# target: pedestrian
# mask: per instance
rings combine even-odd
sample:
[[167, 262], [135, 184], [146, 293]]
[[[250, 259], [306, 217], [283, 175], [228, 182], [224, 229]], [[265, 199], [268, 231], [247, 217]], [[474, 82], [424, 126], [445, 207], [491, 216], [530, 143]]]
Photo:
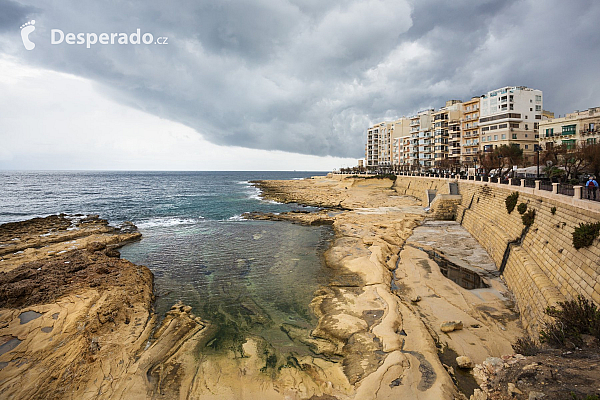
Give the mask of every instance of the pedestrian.
[[588, 181], [586, 182], [587, 194], [587, 198], [590, 199], [592, 194], [593, 200], [596, 200], [596, 194], [598, 186], [598, 182], [595, 180], [593, 176], [590, 176]]

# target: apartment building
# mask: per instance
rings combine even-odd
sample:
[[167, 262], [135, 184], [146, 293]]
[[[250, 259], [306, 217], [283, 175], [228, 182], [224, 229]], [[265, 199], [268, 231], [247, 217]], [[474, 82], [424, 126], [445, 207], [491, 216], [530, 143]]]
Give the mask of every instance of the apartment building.
[[434, 156], [433, 136], [432, 127], [432, 115], [434, 111], [433, 109], [427, 109], [418, 112], [417, 114], [409, 118], [410, 120], [410, 128], [409, 132], [411, 136], [410, 140], [408, 161], [410, 166], [416, 168], [429, 167], [433, 166]]
[[[432, 165], [435, 167], [439, 167], [443, 165], [443, 161], [449, 158], [450, 153], [449, 149], [450, 139], [453, 132], [460, 142], [460, 120], [462, 116], [462, 101], [458, 100], [448, 100], [443, 108], [437, 111], [433, 112], [433, 141], [434, 145], [433, 152], [433, 157], [434, 161]], [[452, 139], [452, 143], [456, 143], [457, 139]]]
[[463, 116], [461, 124], [462, 137], [458, 149], [454, 146], [451, 148], [453, 153], [458, 153], [460, 157], [460, 163], [468, 167], [478, 167], [478, 153], [480, 150], [480, 134], [479, 127], [480, 105], [480, 97], [473, 97], [472, 99], [463, 103]]
[[405, 144], [406, 140], [410, 138], [410, 118], [402, 117], [392, 122], [391, 142], [392, 152], [392, 157], [391, 162], [393, 166], [397, 166], [405, 164], [408, 161], [407, 156], [409, 155], [404, 152]]
[[482, 96], [480, 100], [480, 114], [479, 123], [481, 140], [480, 146], [484, 152], [491, 151], [495, 148], [502, 145], [515, 145], [521, 148], [526, 158], [533, 159], [535, 146], [538, 142], [538, 135], [539, 124], [542, 120], [542, 110], [543, 104], [542, 91], [521, 86], [505, 87], [490, 91]]
[[540, 144], [544, 150], [555, 145], [566, 144], [570, 146], [585, 144], [595, 144], [600, 143], [600, 107], [595, 107], [584, 111], [576, 111], [560, 118], [549, 118], [540, 122]]
[[380, 145], [379, 141], [380, 133], [380, 128], [385, 125], [385, 121], [372, 126], [367, 131], [367, 142], [365, 150], [365, 159], [367, 168], [371, 168], [379, 166], [379, 151]]

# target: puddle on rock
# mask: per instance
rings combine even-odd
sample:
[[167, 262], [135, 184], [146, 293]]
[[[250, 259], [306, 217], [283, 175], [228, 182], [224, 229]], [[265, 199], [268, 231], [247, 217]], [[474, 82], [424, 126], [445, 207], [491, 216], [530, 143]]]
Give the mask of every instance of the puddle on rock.
[[462, 393], [468, 397], [474, 393], [474, 390], [479, 388], [479, 385], [470, 371], [459, 368], [455, 358], [459, 357], [457, 352], [445, 345], [441, 350], [438, 343], [438, 355], [441, 362], [446, 365], [452, 367], [454, 371], [454, 375], [451, 375], [452, 378], [461, 393]]
[[434, 250], [430, 250], [415, 246], [418, 249], [427, 253], [430, 259], [436, 262], [438, 265], [442, 274], [447, 278], [464, 288], [469, 290], [481, 288], [487, 288], [489, 287], [478, 273], [472, 269], [460, 266], [448, 260], [445, 256]]
[[0, 356], [12, 350], [18, 346], [22, 341], [15, 337], [11, 336], [4, 336], [0, 337]]
[[42, 330], [41, 331], [45, 333], [50, 333], [53, 329], [53, 327], [44, 327], [40, 329]]
[[34, 311], [28, 311], [24, 312], [19, 315], [20, 323], [21, 324], [25, 324], [35, 319], [39, 318], [42, 314]]

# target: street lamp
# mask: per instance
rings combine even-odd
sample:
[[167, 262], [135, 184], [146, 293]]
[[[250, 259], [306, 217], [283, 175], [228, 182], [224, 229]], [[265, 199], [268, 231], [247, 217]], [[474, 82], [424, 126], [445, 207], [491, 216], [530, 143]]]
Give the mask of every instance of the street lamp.
[[537, 144], [534, 145], [534, 150], [537, 154], [537, 178], [539, 181], [540, 173], [540, 156], [541, 146]]

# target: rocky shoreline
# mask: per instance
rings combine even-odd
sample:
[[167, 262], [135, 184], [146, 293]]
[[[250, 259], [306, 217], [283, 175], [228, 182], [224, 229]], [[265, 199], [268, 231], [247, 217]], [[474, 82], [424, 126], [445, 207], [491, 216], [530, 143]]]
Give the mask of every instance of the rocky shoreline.
[[[316, 292], [310, 306], [319, 323], [311, 330], [285, 322], [280, 328], [291, 340], [309, 347], [314, 355], [281, 357], [262, 337], [246, 337], [240, 346], [214, 353], [206, 344], [217, 334], [216, 327], [192, 314], [190, 307], [177, 303], [161, 322], [153, 310], [153, 276], [147, 268], [119, 258], [118, 247], [142, 236], [131, 223], [115, 229], [96, 216], [54, 216], [0, 226], [0, 398], [154, 399], [164, 398], [209, 399], [462, 399], [486, 399], [477, 385], [493, 380], [481, 366], [513, 352], [511, 344], [523, 334], [511, 296], [476, 243], [455, 223], [433, 221], [418, 199], [398, 194], [389, 180], [325, 177], [303, 180], [254, 182], [266, 199], [320, 207], [317, 211], [274, 214], [247, 213], [244, 217], [250, 219], [285, 221], [310, 225], [331, 224], [336, 236], [324, 256], [332, 277], [329, 283]], [[471, 282], [476, 275], [483, 284], [467, 288], [455, 283], [462, 279]], [[454, 274], [461, 275], [452, 282], [448, 277]]]
[[[468, 398], [478, 386], [473, 376], [457, 365], [456, 356], [467, 356], [471, 367], [489, 357], [513, 353], [511, 344], [522, 332], [512, 300], [500, 278], [480, 269], [490, 287], [472, 291], [453, 284], [442, 274], [438, 265], [427, 253], [439, 235], [449, 232], [435, 232], [425, 241], [413, 238], [417, 228], [430, 218], [418, 199], [399, 195], [393, 188], [393, 182], [386, 179], [316, 178], [296, 181], [255, 181], [265, 198], [282, 202], [293, 202], [325, 208], [312, 215], [291, 213], [260, 217], [277, 220], [290, 220], [309, 225], [318, 220], [333, 224], [336, 239], [326, 255], [328, 267], [336, 269], [336, 280], [317, 294], [311, 305], [320, 322], [310, 335], [331, 344], [320, 349], [342, 356], [345, 374], [354, 389], [351, 398], [412, 399], [424, 398], [449, 399]], [[459, 319], [463, 328], [456, 332], [442, 328], [443, 323]], [[459, 247], [466, 238], [464, 234], [447, 247]]]

